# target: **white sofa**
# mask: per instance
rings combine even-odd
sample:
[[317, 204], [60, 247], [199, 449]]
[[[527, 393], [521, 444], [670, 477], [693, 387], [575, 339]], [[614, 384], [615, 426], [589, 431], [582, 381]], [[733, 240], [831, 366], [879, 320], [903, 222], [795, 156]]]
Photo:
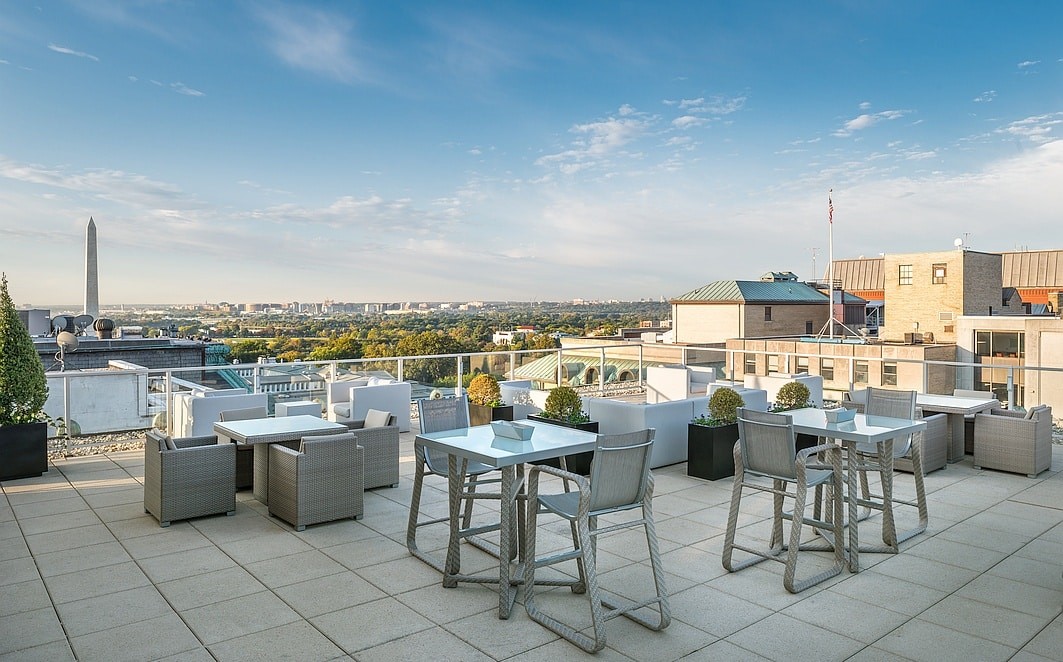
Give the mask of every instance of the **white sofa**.
[[709, 394], [709, 385], [716, 381], [715, 368], [704, 366], [687, 366], [679, 364], [670, 365], [650, 366], [646, 367], [646, 398], [648, 403], [668, 402], [703, 396]]
[[268, 395], [264, 393], [249, 394], [241, 388], [213, 391], [209, 390], [175, 394], [173, 408], [174, 419], [173, 430], [173, 437], [187, 437], [213, 435], [213, 423], [220, 421], [220, 412], [229, 410], [268, 406]]
[[616, 434], [654, 427], [656, 431], [650, 466], [654, 468], [687, 461], [687, 447], [688, 425], [693, 418], [707, 412], [708, 397], [699, 397], [660, 403], [635, 403], [614, 399], [590, 397], [583, 400], [584, 408], [593, 421], [598, 421], [600, 434]]
[[806, 373], [794, 374], [777, 373], [770, 375], [746, 375], [744, 379], [745, 388], [763, 389], [767, 392], [769, 402], [775, 402], [778, 392], [785, 384], [796, 381], [802, 383], [809, 388], [810, 400], [816, 407], [823, 408], [823, 381], [820, 375], [810, 375]]
[[514, 407], [513, 420], [521, 420], [526, 418], [530, 415], [538, 414], [542, 411], [542, 407], [537, 405], [533, 400], [532, 391], [532, 384], [530, 380], [509, 380], [499, 382], [501, 398], [504, 403]]
[[410, 412], [412, 388], [410, 383], [378, 378], [333, 382], [328, 385], [328, 403], [327, 412], [328, 420], [335, 422], [345, 422], [355, 420], [364, 420], [369, 409], [388, 411], [393, 415], [400, 432], [409, 432], [411, 428], [411, 416]]

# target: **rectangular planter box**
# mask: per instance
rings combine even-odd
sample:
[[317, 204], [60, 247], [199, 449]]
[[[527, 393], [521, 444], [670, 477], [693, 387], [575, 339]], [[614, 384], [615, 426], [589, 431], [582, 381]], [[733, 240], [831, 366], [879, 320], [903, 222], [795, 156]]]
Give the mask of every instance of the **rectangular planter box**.
[[[592, 450], [587, 452], [574, 454], [565, 456], [566, 464], [568, 471], [582, 475], [589, 475], [590, 467], [594, 454]], [[533, 421], [596, 433], [599, 431], [599, 423], [595, 421], [578, 424], [573, 424], [529, 414], [528, 419]], [[560, 459], [552, 458], [540, 462], [545, 465], [560, 468]]]
[[47, 443], [47, 422], [0, 426], [0, 480], [4, 481], [39, 476], [48, 470]]
[[514, 409], [512, 405], [497, 407], [493, 407], [469, 403], [469, 418], [470, 426], [487, 425], [494, 421], [500, 420], [509, 421], [513, 420]]
[[711, 427], [689, 423], [688, 428], [688, 449], [687, 472], [689, 476], [710, 480], [716, 480], [735, 475], [733, 448], [738, 439], [738, 423], [716, 427]]

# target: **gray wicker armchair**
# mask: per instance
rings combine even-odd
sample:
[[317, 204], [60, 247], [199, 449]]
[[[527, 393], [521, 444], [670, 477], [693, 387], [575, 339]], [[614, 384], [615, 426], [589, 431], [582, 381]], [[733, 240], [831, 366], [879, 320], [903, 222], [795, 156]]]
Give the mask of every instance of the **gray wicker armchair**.
[[355, 433], [303, 437], [300, 452], [278, 444], [271, 444], [269, 448], [268, 512], [288, 522], [301, 532], [308, 525], [346, 518], [358, 519], [363, 513], [363, 466], [364, 449], [359, 445]]
[[343, 423], [356, 435], [358, 444], [364, 448], [364, 489], [369, 489], [386, 486], [397, 487], [399, 482], [399, 432], [395, 416], [391, 415], [386, 427], [364, 428], [365, 420], [347, 421]]
[[[253, 487], [254, 460], [253, 455], [253, 444], [237, 444], [236, 473], [236, 489], [245, 489]], [[220, 411], [219, 416], [220, 421], [225, 422], [241, 420], [250, 420], [269, 417], [266, 406], [253, 407]], [[226, 437], [219, 437], [219, 443], [236, 443]]]
[[1031, 478], [1051, 467], [1052, 453], [1052, 409], [1046, 405], [1038, 405], [1025, 413], [994, 408], [988, 413], [976, 414], [974, 430], [974, 465], [976, 469], [986, 468], [1026, 474]]
[[144, 478], [144, 510], [158, 519], [161, 526], [168, 527], [172, 521], [222, 513], [233, 515], [236, 507], [235, 488], [235, 467], [236, 447], [231, 444], [218, 444], [216, 436], [209, 436], [168, 439], [154, 431], [150, 431], [145, 435], [144, 452], [145, 461]]

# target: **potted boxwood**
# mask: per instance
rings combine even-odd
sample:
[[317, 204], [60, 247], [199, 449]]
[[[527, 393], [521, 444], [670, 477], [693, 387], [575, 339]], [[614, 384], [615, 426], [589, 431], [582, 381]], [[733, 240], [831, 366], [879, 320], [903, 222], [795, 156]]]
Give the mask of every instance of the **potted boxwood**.
[[[806, 385], [800, 382], [794, 381], [783, 385], [778, 391], [775, 402], [771, 408], [772, 412], [782, 412], [814, 406], [810, 401], [810, 391]], [[814, 446], [818, 444], [818, 438], [813, 435], [797, 433], [796, 438], [796, 449], [800, 450]]]
[[481, 373], [472, 379], [467, 389], [469, 408], [470, 426], [486, 425], [495, 420], [513, 421], [513, 406], [504, 404], [501, 398], [500, 387], [495, 377], [487, 373]]
[[[552, 389], [546, 400], [544, 410], [537, 415], [530, 415], [528, 419], [540, 422], [578, 429], [589, 432], [597, 433], [599, 429], [598, 421], [592, 421], [582, 408], [582, 399], [572, 387], [560, 386]], [[589, 474], [594, 451], [565, 455], [567, 470], [584, 475]], [[561, 462], [557, 459], [551, 459], [541, 463], [559, 468]]]
[[734, 389], [722, 387], [715, 390], [709, 399], [708, 414], [693, 419], [688, 426], [688, 449], [687, 472], [689, 476], [712, 480], [733, 476], [735, 471], [733, 452], [734, 446], [738, 439], [737, 410], [745, 404], [743, 399]]
[[47, 419], [43, 411], [48, 391], [44, 369], [27, 330], [19, 319], [8, 290], [6, 274], [3, 274], [0, 286], [0, 481], [37, 476], [47, 471]]

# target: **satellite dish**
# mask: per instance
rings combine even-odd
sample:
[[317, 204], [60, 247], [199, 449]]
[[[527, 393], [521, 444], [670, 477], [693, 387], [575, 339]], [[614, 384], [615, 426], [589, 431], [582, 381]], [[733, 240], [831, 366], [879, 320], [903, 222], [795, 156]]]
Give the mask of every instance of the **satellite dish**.
[[964, 243], [962, 238], [956, 238], [954, 241], [954, 246], [957, 248], [962, 248]]
[[68, 315], [57, 315], [52, 320], [52, 324], [53, 332], [58, 335], [60, 332], [65, 331], [73, 332], [75, 329], [73, 322], [74, 318]]
[[76, 335], [84, 335], [84, 330], [92, 326], [94, 319], [94, 317], [90, 315], [85, 314], [74, 317], [73, 322], [76, 329]]
[[57, 334], [56, 341], [60, 349], [55, 356], [56, 360], [60, 367], [60, 371], [65, 371], [65, 353], [74, 351], [77, 349], [79, 342], [76, 336], [72, 333], [68, 331], [62, 331]]

